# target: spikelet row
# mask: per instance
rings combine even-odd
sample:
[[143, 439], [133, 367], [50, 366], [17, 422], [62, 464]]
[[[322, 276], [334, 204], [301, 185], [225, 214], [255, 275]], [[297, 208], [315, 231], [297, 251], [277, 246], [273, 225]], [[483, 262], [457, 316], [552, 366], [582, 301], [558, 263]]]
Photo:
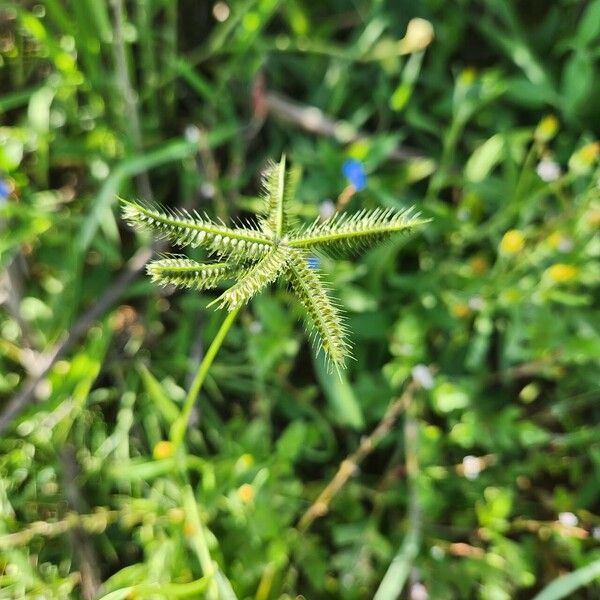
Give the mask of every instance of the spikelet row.
[[245, 270], [230, 263], [216, 263], [202, 264], [182, 256], [164, 256], [163, 258], [150, 262], [147, 266], [147, 271], [153, 282], [163, 286], [172, 285], [183, 288], [199, 290], [212, 289], [225, 280], [236, 278]]
[[269, 236], [258, 230], [250, 227], [244, 228], [229, 228], [222, 224], [213, 222], [206, 216], [201, 216], [195, 210], [193, 215], [182, 209], [174, 209], [143, 203], [122, 200], [124, 219], [135, 226], [147, 227], [155, 231], [158, 237], [169, 240], [177, 246], [205, 247], [210, 253], [222, 256], [242, 257], [246, 259], [255, 259], [265, 255], [271, 247], [272, 242]]
[[278, 240], [289, 231], [291, 222], [289, 210], [299, 185], [301, 172], [299, 168], [295, 166], [286, 170], [285, 155], [279, 163], [270, 162], [263, 173], [262, 184], [264, 199], [264, 224], [267, 230], [272, 232]]
[[251, 298], [269, 284], [273, 282], [286, 268], [291, 251], [285, 247], [276, 247], [263, 258], [249, 269], [243, 276], [239, 278], [235, 284], [227, 290], [216, 300], [221, 302], [220, 307], [226, 307], [230, 310], [237, 308], [248, 302]]
[[309, 267], [309, 255], [302, 251], [294, 251], [290, 259], [290, 283], [295, 294], [307, 311], [307, 328], [310, 340], [317, 352], [324, 351], [328, 366], [332, 365], [338, 370], [344, 368], [345, 361], [351, 355], [349, 343], [347, 341], [347, 329], [337, 303], [330, 298], [326, 287], [317, 271]]
[[315, 220], [305, 231], [301, 232], [290, 241], [290, 246], [308, 248], [312, 247], [334, 253], [354, 252], [367, 249], [389, 238], [392, 234], [411, 229], [416, 226], [426, 222], [410, 209], [399, 211], [393, 208], [383, 209], [378, 208], [373, 210], [363, 210], [351, 215], [344, 213], [337, 213], [332, 217], [324, 221]]

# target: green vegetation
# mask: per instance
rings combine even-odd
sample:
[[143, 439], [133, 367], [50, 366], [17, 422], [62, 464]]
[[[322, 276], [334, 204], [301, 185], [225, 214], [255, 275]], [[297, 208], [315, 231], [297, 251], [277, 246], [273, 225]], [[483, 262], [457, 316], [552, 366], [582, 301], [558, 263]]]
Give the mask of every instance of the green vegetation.
[[[259, 0], [205, 2], [154, 0], [48, 0], [0, 4], [0, 597], [33, 599], [310, 598], [444, 599], [593, 598], [600, 594], [600, 420], [599, 244], [600, 0], [514, 3], [508, 0], [318, 2]], [[307, 313], [333, 365], [341, 365], [351, 342], [353, 357], [339, 373], [313, 352], [300, 322]], [[283, 160], [266, 175], [267, 211], [260, 178], [270, 158], [285, 155], [294, 170], [285, 172]], [[409, 206], [430, 222], [405, 235], [379, 235], [418, 224]], [[119, 195], [129, 219], [155, 230], [134, 232], [121, 219]], [[346, 316], [343, 325], [317, 268]], [[264, 287], [283, 274], [293, 285]], [[164, 256], [185, 245], [186, 256]]]

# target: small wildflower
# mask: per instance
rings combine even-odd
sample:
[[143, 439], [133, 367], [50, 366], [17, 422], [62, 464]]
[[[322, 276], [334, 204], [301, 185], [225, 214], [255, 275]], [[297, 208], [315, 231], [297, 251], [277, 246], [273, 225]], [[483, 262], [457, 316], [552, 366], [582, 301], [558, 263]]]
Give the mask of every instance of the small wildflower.
[[535, 139], [540, 142], [547, 142], [553, 138], [558, 131], [559, 123], [558, 118], [554, 115], [547, 115], [540, 121], [535, 131], [534, 136]]
[[560, 524], [566, 527], [574, 527], [578, 525], [578, 519], [576, 515], [571, 512], [561, 512], [558, 516], [558, 520]]
[[519, 396], [520, 400], [526, 403], [530, 403], [536, 400], [541, 392], [540, 387], [537, 383], [533, 382], [528, 384], [520, 391]]
[[9, 196], [11, 192], [11, 187], [7, 181], [3, 179], [0, 179], [0, 203], [3, 203]]
[[555, 181], [560, 178], [561, 172], [560, 165], [556, 162], [552, 160], [548, 159], [542, 159], [538, 164], [536, 168], [536, 172], [540, 178], [545, 182], [551, 182]]
[[479, 475], [481, 471], [481, 466], [482, 461], [477, 457], [470, 455], [463, 457], [462, 466], [464, 475], [467, 479], [472, 480], [476, 479]]
[[410, 600], [428, 600], [429, 596], [427, 589], [422, 583], [418, 582], [412, 584], [410, 590]]
[[156, 460], [160, 460], [164, 459], [169, 458], [173, 455], [174, 447], [171, 441], [162, 440], [158, 442], [155, 446], [153, 450], [153, 456]]
[[319, 209], [319, 214], [321, 219], [324, 220], [331, 218], [335, 213], [335, 205], [330, 199], [326, 199], [320, 204]]
[[552, 248], [564, 253], [569, 252], [573, 249], [574, 245], [572, 240], [568, 238], [564, 237], [558, 232], [554, 232], [547, 238], [547, 242]]
[[254, 459], [253, 455], [248, 453], [243, 453], [238, 459], [235, 464], [235, 469], [236, 473], [242, 473], [247, 471], [254, 463]]
[[563, 283], [567, 282], [571, 280], [577, 275], [578, 271], [577, 267], [570, 265], [562, 263], [556, 263], [545, 270], [545, 275], [550, 279], [556, 283]]
[[230, 14], [230, 8], [225, 2], [219, 1], [214, 4], [213, 9], [213, 15], [216, 20], [221, 23], [225, 21], [229, 18]]
[[216, 192], [215, 187], [212, 183], [208, 182], [203, 182], [200, 186], [199, 190], [201, 195], [205, 198], [209, 199], [214, 197], [215, 193]]
[[424, 389], [428, 390], [434, 387], [434, 382], [433, 376], [430, 369], [426, 365], [420, 364], [415, 366], [412, 370], [412, 376], [415, 381]]
[[503, 237], [500, 243], [500, 249], [503, 253], [508, 254], [515, 254], [519, 252], [523, 249], [525, 243], [525, 239], [523, 234], [518, 230], [513, 229], [506, 232]]
[[201, 136], [201, 131], [196, 125], [192, 124], [187, 124], [184, 130], [184, 136], [186, 140], [190, 143], [199, 143]]
[[475, 83], [477, 76], [477, 70], [473, 67], [467, 67], [459, 74], [458, 79], [458, 84], [462, 86], [466, 87], [470, 86]]
[[594, 142], [587, 145], [583, 147], [578, 151], [581, 157], [587, 164], [592, 165], [598, 156], [600, 152], [600, 142]]
[[348, 181], [350, 185], [352, 185], [355, 191], [362, 191], [366, 186], [367, 180], [367, 176], [365, 171], [363, 162], [355, 159], [347, 159], [342, 166], [342, 172]]
[[314, 270], [315, 269], [319, 268], [320, 264], [320, 261], [318, 257], [314, 256], [309, 256], [307, 260], [307, 264], [309, 268]]
[[569, 159], [569, 169], [576, 174], [581, 174], [589, 172], [596, 162], [600, 153], [600, 142], [594, 142], [584, 146], [575, 152]]
[[413, 52], [422, 50], [428, 46], [432, 41], [434, 37], [434, 28], [430, 22], [422, 18], [413, 18], [408, 22], [406, 34], [403, 40], [405, 47], [408, 52]]
[[454, 316], [458, 318], [465, 318], [470, 315], [471, 311], [468, 305], [463, 303], [459, 303], [453, 305], [451, 309]]
[[482, 310], [484, 306], [484, 302], [481, 296], [475, 296], [471, 297], [468, 302], [468, 304], [469, 308], [475, 311], [477, 311]]
[[244, 504], [249, 504], [253, 500], [255, 495], [255, 491], [254, 487], [250, 484], [246, 483], [239, 487], [237, 492], [240, 499]]

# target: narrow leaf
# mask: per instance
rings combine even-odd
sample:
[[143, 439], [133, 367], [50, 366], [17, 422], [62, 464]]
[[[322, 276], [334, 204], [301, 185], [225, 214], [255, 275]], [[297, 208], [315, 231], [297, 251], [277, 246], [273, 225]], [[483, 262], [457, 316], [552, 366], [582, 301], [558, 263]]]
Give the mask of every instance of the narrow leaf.
[[169, 396], [162, 385], [143, 363], [139, 363], [136, 368], [140, 374], [146, 392], [158, 410], [169, 424], [172, 424], [177, 417], [179, 413], [178, 407]]
[[595, 580], [600, 578], [600, 560], [595, 561], [568, 574], [558, 578], [545, 587], [540, 593], [535, 596], [534, 600], [559, 600], [563, 598], [573, 597], [572, 594], [579, 588], [589, 584]]
[[349, 427], [360, 432], [365, 427], [364, 417], [361, 405], [345, 373], [334, 374], [328, 371], [326, 363], [320, 356], [313, 356], [313, 363], [315, 367], [315, 371], [331, 410], [331, 417], [334, 422], [345, 427]]

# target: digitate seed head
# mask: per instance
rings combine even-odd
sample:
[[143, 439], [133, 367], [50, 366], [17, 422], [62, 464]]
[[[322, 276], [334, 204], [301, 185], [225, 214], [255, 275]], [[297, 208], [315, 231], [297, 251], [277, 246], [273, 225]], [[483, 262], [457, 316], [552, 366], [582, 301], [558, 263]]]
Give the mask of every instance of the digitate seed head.
[[[320, 271], [320, 263], [315, 252], [337, 256], [366, 250], [398, 233], [410, 231], [427, 221], [412, 210], [382, 209], [362, 210], [354, 214], [336, 213], [324, 220], [319, 218], [307, 226], [296, 225], [287, 209], [295, 197], [301, 173], [296, 168], [286, 169], [285, 155], [278, 163], [271, 163], [263, 176], [264, 208], [254, 223], [239, 223], [229, 226], [214, 221], [205, 214], [160, 206], [145, 202], [122, 200], [124, 218], [133, 225], [151, 229], [158, 236], [180, 247], [202, 247], [213, 262], [200, 263], [180, 255], [163, 255], [148, 265], [147, 269], [153, 281], [161, 285], [174, 285], [181, 288], [204, 290], [218, 287], [229, 281], [231, 285], [213, 302], [228, 310], [238, 309], [268, 285], [278, 280], [286, 281], [304, 309], [309, 337], [318, 351], [323, 350], [329, 364], [342, 369], [351, 352], [345, 322], [337, 302], [333, 299]], [[361, 163], [347, 166], [347, 177], [357, 189], [364, 187], [366, 177]]]

